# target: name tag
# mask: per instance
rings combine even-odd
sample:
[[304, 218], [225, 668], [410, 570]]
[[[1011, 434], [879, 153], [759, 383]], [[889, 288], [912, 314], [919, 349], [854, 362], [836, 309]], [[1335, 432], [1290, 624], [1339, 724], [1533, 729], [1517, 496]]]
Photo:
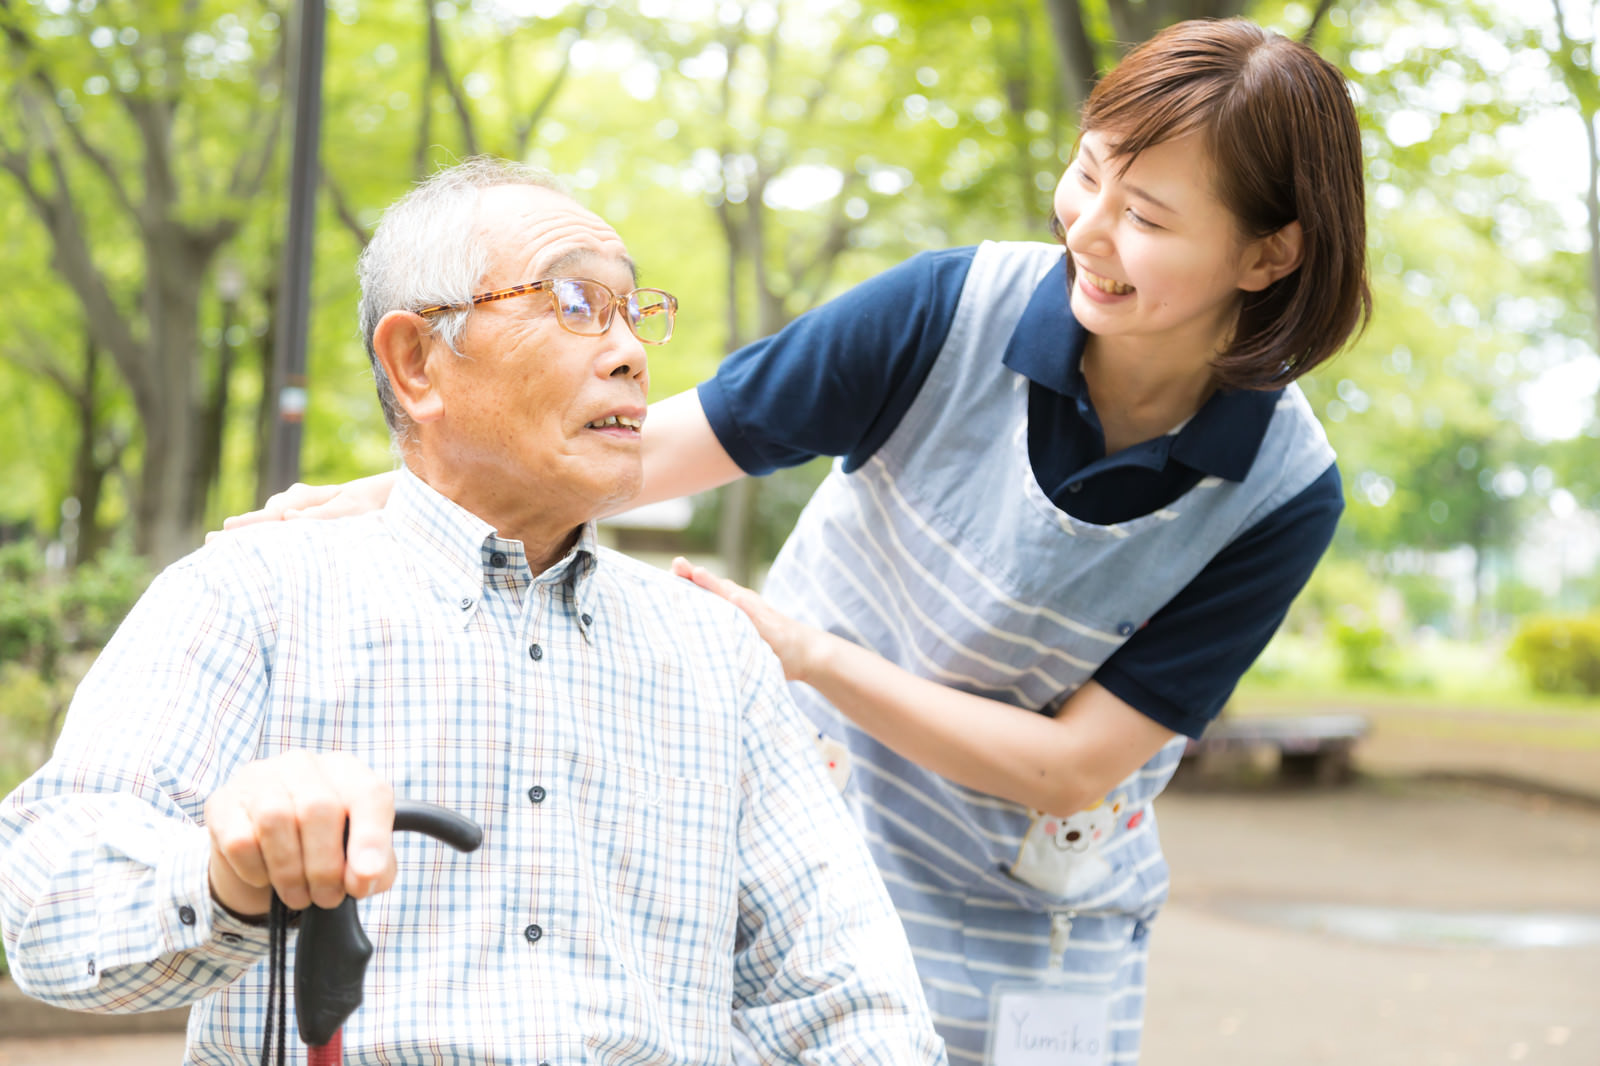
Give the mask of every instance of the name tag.
[[987, 1066], [1104, 1066], [1108, 1055], [1109, 997], [1032, 986], [994, 989], [986, 1059]]

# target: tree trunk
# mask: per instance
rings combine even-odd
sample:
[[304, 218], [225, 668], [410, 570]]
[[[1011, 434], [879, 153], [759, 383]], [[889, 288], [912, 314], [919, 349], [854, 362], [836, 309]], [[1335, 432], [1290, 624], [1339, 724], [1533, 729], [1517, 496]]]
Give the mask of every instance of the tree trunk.
[[1060, 65], [1062, 86], [1065, 93], [1068, 110], [1074, 114], [1080, 110], [1098, 78], [1098, 62], [1093, 43], [1087, 33], [1078, 0], [1046, 0], [1045, 5]]
[[86, 339], [84, 347], [84, 368], [82, 386], [75, 399], [78, 427], [78, 438], [70, 492], [79, 505], [77, 547], [74, 562], [79, 564], [90, 561], [104, 548], [109, 533], [97, 520], [106, 475], [118, 460], [120, 449], [113, 446], [113, 454], [102, 461], [99, 452], [105, 430], [100, 424], [97, 386], [100, 351], [93, 341]]
[[170, 225], [160, 227], [147, 241], [147, 286], [144, 303], [150, 328], [149, 353], [157, 387], [140, 411], [145, 433], [145, 453], [136, 512], [139, 518], [139, 551], [161, 568], [195, 548], [201, 540], [204, 498], [197, 373], [199, 294], [193, 280], [205, 276], [214, 247], [187, 238]]
[[1595, 341], [1600, 345], [1600, 142], [1597, 138], [1596, 124], [1597, 114], [1591, 111], [1583, 111], [1581, 115], [1585, 127], [1588, 156], [1587, 186], [1585, 199], [1589, 245], [1588, 261], [1591, 291], [1595, 316]]

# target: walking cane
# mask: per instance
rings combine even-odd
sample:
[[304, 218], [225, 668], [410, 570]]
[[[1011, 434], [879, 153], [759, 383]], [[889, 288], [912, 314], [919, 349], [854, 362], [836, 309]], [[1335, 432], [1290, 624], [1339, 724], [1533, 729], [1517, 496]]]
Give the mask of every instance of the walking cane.
[[[342, 1066], [342, 1025], [361, 1003], [364, 974], [374, 948], [361, 926], [355, 900], [347, 896], [337, 907], [326, 909], [313, 905], [301, 912], [296, 951], [295, 994], [298, 1033], [307, 1046], [307, 1066]], [[274, 892], [269, 920], [271, 969], [262, 1066], [269, 1066], [275, 1036], [279, 1066], [285, 1063], [285, 969], [288, 911]], [[396, 801], [394, 831], [420, 831], [462, 852], [472, 852], [481, 845], [483, 834], [479, 825], [449, 809], [425, 803]]]

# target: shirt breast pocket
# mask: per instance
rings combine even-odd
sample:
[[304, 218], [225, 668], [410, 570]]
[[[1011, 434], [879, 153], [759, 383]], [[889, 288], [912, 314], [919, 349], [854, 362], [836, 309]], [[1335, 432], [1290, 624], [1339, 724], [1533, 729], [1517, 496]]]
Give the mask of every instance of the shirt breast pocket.
[[573, 815], [580, 853], [586, 859], [583, 886], [596, 913], [598, 933], [620, 964], [655, 986], [731, 991], [731, 962], [736, 926], [738, 864], [734, 790], [728, 785], [575, 758], [572, 763]]

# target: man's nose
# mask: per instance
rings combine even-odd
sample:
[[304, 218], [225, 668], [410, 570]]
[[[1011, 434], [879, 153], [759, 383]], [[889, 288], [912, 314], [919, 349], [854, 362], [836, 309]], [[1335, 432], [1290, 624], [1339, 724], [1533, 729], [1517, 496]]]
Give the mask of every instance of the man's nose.
[[607, 330], [600, 338], [601, 350], [598, 359], [597, 371], [604, 377], [631, 377], [643, 379], [647, 374], [648, 359], [645, 346], [633, 333], [621, 314], [614, 314]]

